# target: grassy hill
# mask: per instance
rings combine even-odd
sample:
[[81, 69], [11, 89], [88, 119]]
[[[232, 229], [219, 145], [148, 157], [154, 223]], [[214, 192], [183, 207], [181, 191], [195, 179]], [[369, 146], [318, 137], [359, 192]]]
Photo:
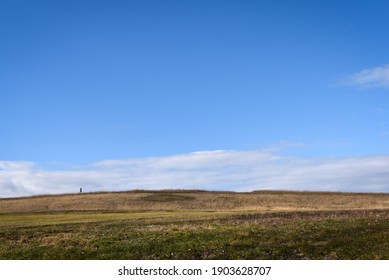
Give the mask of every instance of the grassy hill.
[[138, 191], [35, 196], [31, 197], [0, 199], [0, 259], [389, 259], [389, 194], [341, 193], [262, 191], [247, 193], [192, 191], [172, 191]]
[[131, 211], [182, 210], [219, 211], [297, 211], [320, 210], [343, 210], [366, 209], [389, 209], [389, 194], [357, 193], [303, 192], [273, 191], [259, 191], [246, 193], [185, 190], [178, 191], [167, 190], [163, 191], [138, 191], [70, 194], [60, 195], [47, 195], [26, 197], [22, 198], [0, 199], [0, 213], [24, 213], [47, 212], [76, 211]]

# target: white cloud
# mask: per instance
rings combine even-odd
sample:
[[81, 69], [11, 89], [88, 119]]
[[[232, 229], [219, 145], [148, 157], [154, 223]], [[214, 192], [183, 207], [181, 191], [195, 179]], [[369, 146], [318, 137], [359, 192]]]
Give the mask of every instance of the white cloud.
[[280, 156], [273, 151], [221, 151], [200, 152], [162, 157], [154, 157], [119, 160], [108, 160], [102, 161], [76, 169], [58, 170], [45, 170], [30, 162], [0, 162], [0, 197], [10, 197], [49, 193], [66, 193], [77, 192], [80, 186], [86, 191], [113, 191], [133, 189], [198, 188], [202, 189], [248, 191], [260, 189], [342, 191], [389, 192], [389, 155], [341, 158], [318, 158], [312, 159]]
[[389, 88], [389, 64], [382, 66], [364, 70], [346, 77], [343, 81], [345, 84], [350, 85], [361, 87], [375, 88], [378, 87]]

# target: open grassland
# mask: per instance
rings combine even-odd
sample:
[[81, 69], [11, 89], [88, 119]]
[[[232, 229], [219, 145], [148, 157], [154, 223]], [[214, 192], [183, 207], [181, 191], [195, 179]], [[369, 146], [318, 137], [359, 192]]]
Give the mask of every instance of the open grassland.
[[44, 196], [10, 199], [0, 199], [0, 259], [389, 259], [389, 194], [366, 194], [262, 191], [249, 193], [186, 191], [132, 191], [132, 192], [77, 194], [72, 195]]
[[203, 211], [296, 211], [329, 210], [384, 209], [389, 209], [389, 194], [342, 193], [266, 191], [262, 191], [247, 193], [194, 191], [129, 191], [127, 192], [87, 193], [78, 194], [35, 196], [25, 198], [7, 199], [0, 199], [0, 213], [25, 213], [48, 212], [83, 211], [135, 212], [140, 211], [198, 210]]

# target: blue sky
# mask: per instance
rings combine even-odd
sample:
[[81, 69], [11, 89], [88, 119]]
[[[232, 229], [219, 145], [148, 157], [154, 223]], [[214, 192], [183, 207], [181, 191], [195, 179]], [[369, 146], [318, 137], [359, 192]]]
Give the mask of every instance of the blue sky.
[[[365, 188], [361, 185], [357, 190], [378, 191], [389, 190], [389, 159], [389, 75], [389, 36], [387, 32], [389, 3], [385, 1], [84, 1], [4, 1], [0, 2], [0, 167], [0, 197], [60, 191], [54, 185], [66, 180], [61, 191], [65, 192], [80, 184], [110, 188], [94, 177], [88, 181], [71, 181], [67, 173], [50, 184], [31, 178], [52, 172], [91, 172], [102, 163], [120, 161], [131, 164], [124, 169], [129, 173], [144, 170], [137, 183], [124, 179], [115, 189], [152, 186], [140, 183], [150, 177], [144, 169], [151, 166], [143, 163], [134, 167], [134, 161], [187, 159], [190, 169], [206, 172], [205, 168], [193, 167], [190, 162], [205, 155], [204, 167], [221, 153], [231, 160], [229, 167], [213, 166], [221, 177], [232, 168], [240, 174], [229, 182], [206, 180], [200, 182], [205, 187], [237, 189], [278, 188], [272, 180], [248, 182], [247, 169], [264, 167], [262, 160], [250, 161], [250, 168], [240, 162], [250, 150], [254, 157], [266, 155], [284, 163], [266, 164], [276, 174], [294, 162], [320, 166], [329, 160], [347, 169], [350, 159], [375, 158], [365, 178], [371, 177], [375, 166], [379, 165], [380, 184], [365, 183]], [[294, 183], [286, 179], [280, 186], [306, 189], [356, 190], [339, 177], [324, 185], [322, 181]], [[183, 180], [171, 179], [163, 183], [168, 187], [186, 187], [185, 182], [194, 178], [182, 175]], [[162, 171], [158, 169], [159, 177], [153, 173], [153, 186], [157, 185]], [[104, 165], [107, 172], [116, 166]], [[355, 176], [348, 175], [349, 181], [355, 182]]]

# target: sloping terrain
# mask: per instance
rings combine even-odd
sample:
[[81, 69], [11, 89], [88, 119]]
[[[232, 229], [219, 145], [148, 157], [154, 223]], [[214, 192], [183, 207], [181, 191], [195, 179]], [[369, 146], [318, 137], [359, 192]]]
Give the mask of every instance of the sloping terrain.
[[23, 213], [77, 211], [132, 211], [179, 210], [224, 211], [278, 211], [329, 210], [375, 209], [389, 209], [389, 194], [355, 193], [305, 192], [265, 191], [259, 191], [247, 193], [195, 191], [139, 191], [73, 194], [36, 196], [21, 198], [0, 199], [0, 213]]
[[248, 193], [189, 191], [130, 191], [111, 193], [91, 193], [6, 199], [0, 199], [0, 259], [389, 259], [389, 194], [328, 193], [263, 191]]

